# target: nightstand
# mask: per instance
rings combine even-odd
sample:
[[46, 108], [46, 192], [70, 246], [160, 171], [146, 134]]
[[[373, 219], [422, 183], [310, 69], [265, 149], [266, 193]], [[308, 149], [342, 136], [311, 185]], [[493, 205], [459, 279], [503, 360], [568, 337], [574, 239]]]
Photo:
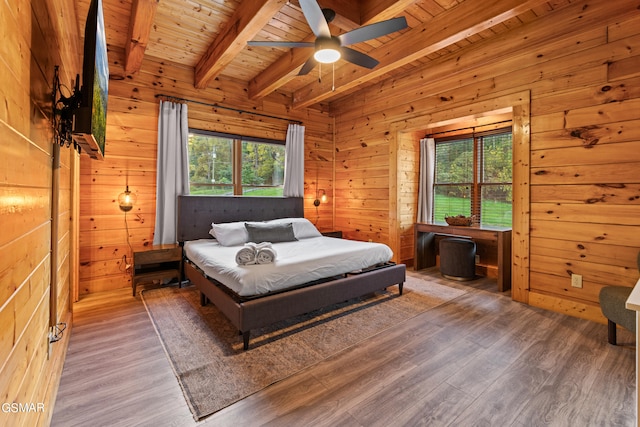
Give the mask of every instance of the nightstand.
[[151, 282], [155, 280], [176, 279], [180, 281], [181, 276], [182, 258], [182, 249], [179, 245], [173, 244], [167, 245], [157, 245], [138, 249], [133, 251], [133, 265], [132, 278], [133, 296], [136, 296], [136, 288], [139, 283], [147, 282]]
[[322, 235], [327, 237], [342, 238], [342, 231], [329, 231], [327, 232], [323, 232], [321, 233]]

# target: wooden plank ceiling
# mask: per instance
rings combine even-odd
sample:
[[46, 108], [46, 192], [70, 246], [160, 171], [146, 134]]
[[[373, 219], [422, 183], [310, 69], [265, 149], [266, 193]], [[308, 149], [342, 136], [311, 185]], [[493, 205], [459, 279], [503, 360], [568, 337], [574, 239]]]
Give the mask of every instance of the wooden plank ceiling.
[[[275, 91], [287, 94], [294, 109], [338, 100], [358, 89], [390, 77], [397, 77], [417, 67], [422, 67], [437, 58], [542, 17], [568, 4], [572, 0], [503, 0], [492, 2], [469, 0], [318, 0], [320, 7], [333, 9], [338, 14], [329, 27], [334, 36], [362, 26], [403, 15], [409, 24], [407, 29], [379, 38], [349, 46], [377, 59], [381, 63], [371, 70], [340, 60], [336, 64], [317, 67], [304, 77], [296, 74], [313, 52], [311, 48], [284, 49], [269, 47], [246, 46], [248, 40], [291, 41], [312, 41], [316, 38], [311, 31], [297, 0], [103, 0], [108, 46], [119, 48], [126, 52], [125, 70], [110, 70], [113, 74], [135, 74], [148, 56], [194, 68], [194, 87], [204, 91], [217, 75], [246, 81], [249, 99], [258, 100]], [[90, 0], [81, 0], [76, 3], [79, 28], [83, 29]]]

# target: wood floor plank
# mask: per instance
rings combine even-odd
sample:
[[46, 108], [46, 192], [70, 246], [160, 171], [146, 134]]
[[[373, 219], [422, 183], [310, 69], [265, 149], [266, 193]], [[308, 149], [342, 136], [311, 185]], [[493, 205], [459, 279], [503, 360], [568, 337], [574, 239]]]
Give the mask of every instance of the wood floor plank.
[[[434, 389], [426, 396], [419, 400], [415, 400], [411, 406], [405, 410], [395, 414], [388, 425], [415, 426], [421, 425], [431, 427], [457, 425], [455, 421], [458, 415], [460, 408], [469, 406], [473, 401], [473, 397], [443, 382]], [[373, 425], [383, 425], [381, 422], [375, 421]]]
[[139, 298], [132, 298], [129, 289], [100, 294], [94, 294], [74, 307], [74, 325], [53, 415], [52, 426], [75, 426], [98, 425], [122, 426], [141, 425], [189, 425], [194, 423], [179, 386], [144, 307]]
[[455, 425], [506, 426], [512, 425], [516, 420], [519, 413], [524, 406], [528, 404], [529, 398], [540, 390], [542, 385], [550, 374], [546, 371], [536, 366], [521, 364], [517, 364], [512, 369], [505, 371], [498, 383], [494, 382], [468, 406], [461, 411], [459, 416], [454, 421]]
[[[324, 393], [327, 389], [311, 376], [295, 375], [285, 380], [269, 386], [269, 395], [267, 399], [261, 392], [252, 395], [220, 411], [207, 419], [205, 424], [213, 426], [250, 426], [271, 424], [280, 425], [292, 425], [281, 423], [280, 419], [286, 418], [286, 414], [297, 409], [316, 404], [316, 397]], [[322, 401], [321, 405], [327, 403]]]
[[[628, 363], [629, 356], [634, 357], [634, 350], [627, 348], [622, 351], [601, 341], [599, 334], [599, 325], [587, 324], [581, 333], [591, 341], [572, 345], [564, 358], [569, 363], [556, 363], [553, 376], [549, 378], [539, 393], [532, 397], [530, 406], [521, 411], [518, 420], [536, 425], [547, 425], [570, 426], [582, 423], [582, 425], [633, 425], [634, 419], [628, 415], [633, 414], [633, 409], [629, 408], [619, 410], [618, 406], [628, 403], [628, 399], [598, 401], [605, 393], [615, 396], [628, 394], [633, 395], [635, 388], [635, 377], [625, 367]], [[538, 407], [549, 408], [543, 413], [531, 409]], [[602, 390], [603, 386], [615, 388], [611, 391]]]
[[[475, 358], [481, 350], [477, 345], [463, 338], [454, 344], [433, 349], [432, 353], [422, 353], [425, 362], [419, 365], [405, 376], [387, 381], [382, 391], [364, 402], [352, 408], [349, 412], [358, 420], [365, 425], [377, 424], [382, 425], [394, 425], [398, 419], [411, 420], [414, 414], [420, 414], [425, 405], [435, 409], [438, 404], [436, 401], [427, 400], [427, 396], [435, 397], [433, 392], [445, 384], [446, 379], [455, 374], [460, 368]], [[456, 389], [461, 397], [465, 393]], [[455, 389], [447, 385], [446, 389]], [[467, 399], [470, 404], [471, 396]], [[456, 363], [450, 363], [454, 359]]]
[[294, 425], [351, 426], [426, 425], [433, 426], [485, 425], [528, 426], [534, 425], [573, 426], [577, 425], [626, 426], [635, 425], [635, 337], [624, 329], [618, 332], [619, 347], [606, 343], [606, 326], [512, 302], [508, 292], [497, 292], [495, 280], [483, 279], [462, 283], [444, 280], [435, 268], [409, 274], [467, 292], [447, 303], [423, 313], [244, 399], [197, 423], [193, 419], [168, 360], [139, 296], [132, 297], [129, 289], [89, 295], [74, 306], [74, 325], [51, 426], [107, 425], [112, 426], [154, 425], [171, 426], [290, 426]]

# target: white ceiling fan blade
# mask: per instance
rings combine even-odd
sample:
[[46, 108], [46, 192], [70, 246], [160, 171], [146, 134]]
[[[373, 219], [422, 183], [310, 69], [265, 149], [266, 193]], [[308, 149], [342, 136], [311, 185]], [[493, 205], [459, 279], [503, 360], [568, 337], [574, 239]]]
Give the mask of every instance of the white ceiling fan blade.
[[298, 76], [306, 75], [307, 74], [317, 65], [317, 61], [315, 60], [313, 56], [311, 56], [305, 63], [301, 68], [298, 74]]
[[395, 18], [361, 27], [338, 36], [343, 46], [357, 43], [377, 38], [406, 28], [408, 27], [405, 16]]
[[370, 56], [350, 48], [343, 46], [341, 48], [342, 58], [356, 65], [371, 69], [378, 65], [379, 61], [375, 59]]
[[331, 37], [330, 30], [323, 13], [316, 0], [300, 0], [299, 2], [305, 17], [311, 29], [316, 36], [317, 37]]

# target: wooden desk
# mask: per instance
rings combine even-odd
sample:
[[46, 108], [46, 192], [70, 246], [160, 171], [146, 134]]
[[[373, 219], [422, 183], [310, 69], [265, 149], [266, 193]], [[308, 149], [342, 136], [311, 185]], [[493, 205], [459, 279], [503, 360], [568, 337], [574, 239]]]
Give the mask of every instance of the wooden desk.
[[493, 242], [497, 244], [497, 269], [498, 273], [497, 282], [499, 291], [504, 291], [511, 288], [511, 229], [505, 228], [480, 228], [476, 226], [467, 227], [461, 226], [455, 226], [421, 223], [414, 223], [414, 229], [415, 239], [414, 268], [417, 270], [436, 265], [436, 236], [451, 236], [467, 238], [474, 240], [477, 245], [482, 245], [482, 241], [489, 242]]

